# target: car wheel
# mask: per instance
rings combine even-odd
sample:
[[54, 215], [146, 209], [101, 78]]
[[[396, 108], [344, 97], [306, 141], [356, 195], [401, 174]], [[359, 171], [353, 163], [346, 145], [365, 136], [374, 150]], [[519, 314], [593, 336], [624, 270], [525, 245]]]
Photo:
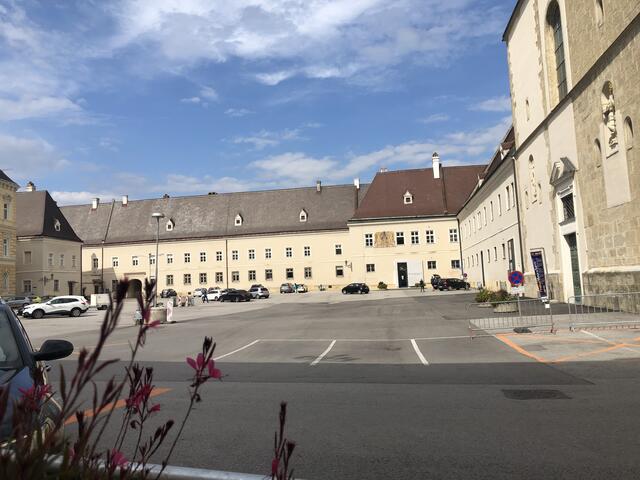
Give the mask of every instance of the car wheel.
[[75, 317], [79, 317], [81, 313], [81, 310], [78, 308], [73, 308], [70, 313], [70, 316]]
[[36, 319], [40, 319], [43, 318], [44, 314], [44, 312], [45, 311], [37, 309], [39, 310], [34, 310], [32, 313], [32, 318]]

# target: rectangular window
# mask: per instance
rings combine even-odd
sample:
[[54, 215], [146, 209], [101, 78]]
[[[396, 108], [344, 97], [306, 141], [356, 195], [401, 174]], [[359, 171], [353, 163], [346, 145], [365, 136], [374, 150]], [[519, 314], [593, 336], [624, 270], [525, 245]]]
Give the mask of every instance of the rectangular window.
[[167, 263], [168, 264], [172, 264], [173, 262], [173, 254], [168, 254], [166, 255]]
[[53, 286], [54, 292], [58, 292], [59, 290], [59, 281], [58, 279], [54, 279], [54, 283]]
[[502, 245], [502, 259], [506, 259], [506, 247], [504, 243]]
[[76, 266], [76, 256], [74, 255], [72, 255], [72, 268], [75, 268]]
[[265, 248], [265, 259], [271, 259], [272, 257], [272, 252], [271, 248]]
[[451, 260], [451, 268], [454, 269], [460, 269], [460, 260]]
[[254, 270], [249, 270], [248, 273], [248, 280], [251, 281], [255, 281], [256, 279], [256, 271]]
[[215, 275], [215, 279], [216, 283], [222, 283], [223, 281], [223, 272], [216, 272]]
[[335, 270], [336, 272], [336, 277], [343, 277], [344, 275], [344, 270], [343, 266], [336, 266]]
[[375, 272], [375, 264], [366, 264], [366, 271], [367, 273], [371, 273]]
[[26, 265], [31, 265], [32, 261], [32, 255], [31, 251], [25, 251], [23, 254], [23, 263]]
[[285, 256], [288, 258], [292, 257], [292, 248], [290, 247], [286, 247], [285, 250]]
[[511, 189], [509, 185], [507, 185], [506, 188], [506, 208], [508, 211], [511, 207]]
[[458, 241], [458, 229], [456, 228], [453, 228], [449, 229], [450, 242], [453, 243], [457, 243]]
[[411, 243], [412, 245], [416, 245], [419, 244], [419, 232], [417, 231], [411, 231]]
[[186, 285], [190, 285], [191, 283], [191, 274], [184, 274], [183, 277], [183, 284]]
[[501, 196], [499, 193], [497, 197], [498, 209], [498, 215], [501, 216], [502, 214], [502, 205]]
[[207, 273], [199, 273], [199, 283], [202, 284], [206, 284], [207, 282]]
[[310, 267], [305, 267], [304, 270], [304, 278], [307, 279], [311, 279], [312, 277], [312, 268]]
[[512, 191], [511, 205], [514, 209], [516, 205], [516, 194], [515, 187], [513, 182], [511, 182], [511, 193]]
[[190, 263], [191, 259], [190, 253], [184, 253], [184, 263]]
[[483, 208], [483, 223], [486, 227], [487, 223], [487, 209], [485, 205]]
[[493, 223], [494, 220], [494, 210], [493, 201], [490, 201], [490, 218]]
[[155, 265], [156, 261], [156, 258], [154, 254], [150, 254], [149, 257], [149, 264], [151, 265]]
[[561, 198], [562, 205], [563, 209], [564, 220], [566, 221], [571, 220], [575, 218], [573, 195], [571, 194]]
[[[8, 255], [9, 257], [9, 239], [5, 238], [3, 240], [3, 256], [7, 257]], [[53, 266], [52, 264], [51, 266]], [[53, 261], [52, 262], [53, 264]]]
[[342, 245], [340, 244], [336, 244], [335, 247], [335, 254], [338, 255], [342, 255]]
[[509, 271], [513, 271], [516, 269], [515, 258], [515, 251], [513, 238], [507, 241], [508, 258], [509, 266]]
[[119, 257], [112, 257], [112, 267], [118, 267], [119, 265]]
[[206, 262], [207, 258], [206, 252], [200, 252], [199, 256], [200, 258], [200, 262]]
[[221, 251], [217, 251], [216, 254], [216, 261], [219, 261], [217, 262], [223, 261], [223, 252]]
[[32, 291], [32, 285], [31, 280], [23, 280], [23, 292], [26, 293], [31, 293]]
[[494, 261], [496, 261], [497, 263], [498, 258], [497, 247], [494, 247]]
[[137, 266], [139, 265], [139, 261], [138, 256], [132, 256], [132, 264], [133, 266]]
[[249, 260], [255, 260], [255, 251], [254, 249], [250, 249], [249, 251], [248, 249], [248, 256]]
[[240, 280], [240, 276], [238, 271], [234, 271], [231, 273], [232, 281], [233, 282], [239, 282]]
[[4, 203], [3, 212], [3, 218], [4, 220], [8, 220], [9, 216], [9, 207], [8, 203]]
[[232, 260], [237, 261], [239, 257], [239, 254], [237, 250], [232, 250]]
[[64, 267], [65, 265], [64, 258], [64, 254], [60, 254], [59, 261], [59, 265], [60, 267]]
[[266, 269], [265, 272], [265, 279], [266, 281], [270, 281], [273, 280], [273, 274], [272, 269]]
[[174, 276], [172, 275], [166, 275], [166, 285], [168, 286], [172, 286], [174, 283]]
[[[98, 258], [92, 258], [92, 267], [94, 270], [99, 268]], [[50, 253], [49, 260], [49, 265], [52, 266], [52, 256]]]
[[429, 244], [434, 244], [435, 242], [435, 235], [433, 230], [427, 230], [426, 233], [426, 243]]
[[427, 262], [427, 267], [429, 270], [433, 270], [437, 268], [437, 262], [432, 260], [428, 261]]
[[365, 247], [372, 247], [373, 245], [373, 234], [369, 233], [366, 233], [364, 237], [365, 239]]
[[404, 232], [396, 232], [396, 244], [399, 245], [404, 245]]
[[293, 268], [287, 268], [286, 271], [286, 279], [288, 280], [292, 280], [294, 277], [294, 272]]
[[305, 246], [304, 249], [304, 256], [307, 257], [311, 256], [311, 251], [310, 246]]

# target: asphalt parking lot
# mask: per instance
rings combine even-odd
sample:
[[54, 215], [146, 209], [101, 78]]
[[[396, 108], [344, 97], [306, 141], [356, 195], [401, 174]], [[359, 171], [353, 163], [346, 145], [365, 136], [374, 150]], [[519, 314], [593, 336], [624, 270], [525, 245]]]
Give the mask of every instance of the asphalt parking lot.
[[[468, 324], [479, 313], [469, 308], [474, 294], [461, 292], [419, 292], [412, 290], [345, 296], [328, 291], [274, 296], [270, 299], [238, 304], [213, 303], [174, 310], [177, 322], [152, 331], [139, 358], [154, 369], [163, 415], [178, 416], [184, 409], [189, 370], [184, 357], [196, 355], [203, 335], [213, 336], [217, 343], [215, 357], [225, 376], [223, 381], [205, 385], [202, 402], [192, 418], [174, 459], [173, 464], [267, 474], [279, 401], [288, 400], [290, 408], [290, 435], [298, 442], [297, 471], [301, 478], [397, 478], [635, 478], [638, 465], [634, 453], [640, 445], [636, 433], [640, 425], [635, 413], [640, 396], [637, 368], [640, 346], [633, 332], [571, 332], [518, 334], [503, 332], [470, 340]], [[62, 318], [23, 322], [35, 342], [55, 336], [71, 339], [77, 347], [95, 345], [98, 315], [90, 314], [79, 319]], [[122, 323], [106, 346], [104, 357], [125, 360], [136, 331], [132, 324], [133, 306], [127, 305]], [[100, 380], [123, 373], [121, 362], [104, 373]], [[60, 363], [73, 369], [73, 359]]]

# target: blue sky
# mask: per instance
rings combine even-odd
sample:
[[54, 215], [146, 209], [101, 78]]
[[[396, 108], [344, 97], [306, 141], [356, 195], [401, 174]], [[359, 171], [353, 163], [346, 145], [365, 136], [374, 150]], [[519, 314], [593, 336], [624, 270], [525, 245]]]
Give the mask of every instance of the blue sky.
[[380, 167], [396, 169], [429, 166], [432, 152], [437, 149], [444, 164], [486, 163], [508, 128], [510, 114], [506, 54], [500, 37], [513, 7], [513, 0], [162, 0], [136, 1], [0, 0], [0, 168], [22, 185], [32, 179], [39, 188], [48, 189], [61, 204], [88, 202], [94, 195], [106, 200], [126, 194], [134, 198], [313, 185], [318, 178], [325, 183], [349, 183], [356, 177], [369, 182]]

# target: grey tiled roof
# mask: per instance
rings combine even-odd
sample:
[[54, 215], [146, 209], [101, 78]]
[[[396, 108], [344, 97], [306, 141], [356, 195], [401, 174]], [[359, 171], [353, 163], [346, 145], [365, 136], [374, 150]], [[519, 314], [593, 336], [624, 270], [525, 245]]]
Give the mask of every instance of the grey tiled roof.
[[0, 170], [0, 180], [3, 180], [13, 184], [17, 187], [19, 187], [19, 185], [15, 182], [7, 175], [3, 172], [5, 171]]
[[[80, 242], [80, 240], [69, 223], [47, 191], [34, 191], [32, 192], [18, 192], [16, 195], [16, 215], [18, 219], [17, 226], [17, 237], [23, 237], [42, 236]], [[59, 231], [55, 229], [56, 219], [60, 225]]]
[[[363, 184], [358, 192], [353, 185], [323, 186], [319, 194], [314, 187], [276, 190], [140, 200], [130, 200], [125, 207], [120, 201], [100, 204], [96, 210], [92, 210], [90, 205], [67, 206], [61, 208], [64, 214], [85, 244], [96, 245], [103, 241], [107, 244], [152, 241], [156, 239], [156, 221], [150, 216], [155, 212], [162, 212], [166, 218], [161, 221], [160, 240], [173, 239], [212, 238], [244, 235], [346, 229], [348, 220], [355, 214], [357, 194], [362, 201], [368, 186]], [[166, 231], [165, 224], [171, 218], [175, 223], [174, 231]], [[303, 208], [309, 216], [307, 222], [300, 222], [299, 215]], [[234, 226], [235, 218], [238, 213], [243, 217], [243, 226]]]

